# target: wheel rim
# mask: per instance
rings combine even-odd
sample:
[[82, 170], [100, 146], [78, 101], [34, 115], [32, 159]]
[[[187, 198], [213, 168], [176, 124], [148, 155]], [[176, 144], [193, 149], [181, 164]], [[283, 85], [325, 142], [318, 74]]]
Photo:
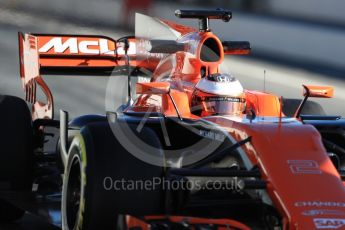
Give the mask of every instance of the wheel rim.
[[69, 175], [67, 187], [66, 211], [67, 223], [69, 229], [74, 229], [76, 225], [79, 213], [80, 208], [81, 190], [81, 166], [80, 161], [78, 157], [74, 157], [73, 161], [72, 162]]

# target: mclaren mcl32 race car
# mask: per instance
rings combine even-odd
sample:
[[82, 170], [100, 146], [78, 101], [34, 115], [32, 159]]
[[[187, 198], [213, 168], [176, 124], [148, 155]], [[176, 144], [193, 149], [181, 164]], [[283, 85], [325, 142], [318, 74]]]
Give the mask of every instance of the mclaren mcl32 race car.
[[[327, 86], [303, 85], [303, 100], [286, 99], [270, 93], [244, 89], [239, 81], [228, 71], [223, 71], [222, 64], [225, 55], [245, 55], [250, 53], [250, 43], [245, 41], [221, 41], [210, 29], [209, 20], [231, 21], [231, 11], [219, 10], [176, 10], [175, 15], [180, 18], [198, 19], [200, 25], [197, 29], [165, 20], [137, 14], [135, 34], [115, 40], [104, 36], [52, 34], [19, 34], [20, 77], [26, 94], [26, 101], [13, 96], [0, 95], [0, 153], [0, 221], [14, 221], [20, 219], [26, 211], [36, 214], [65, 230], [148, 229], [296, 229], [304, 230], [319, 229], [345, 229], [345, 191], [343, 182], [345, 162], [345, 121], [339, 116], [326, 116], [319, 104], [307, 100], [311, 97], [328, 98], [333, 97], [333, 87]], [[126, 98], [125, 103], [114, 110], [106, 109], [104, 115], [89, 114], [69, 119], [68, 112], [60, 110], [59, 120], [54, 119], [53, 95], [42, 77], [43, 74], [68, 75], [101, 75], [116, 80], [125, 79], [126, 88], [118, 91]], [[56, 151], [45, 152], [45, 138], [52, 135], [50, 129], [57, 129]], [[37, 90], [44, 92], [45, 98], [39, 100]]]

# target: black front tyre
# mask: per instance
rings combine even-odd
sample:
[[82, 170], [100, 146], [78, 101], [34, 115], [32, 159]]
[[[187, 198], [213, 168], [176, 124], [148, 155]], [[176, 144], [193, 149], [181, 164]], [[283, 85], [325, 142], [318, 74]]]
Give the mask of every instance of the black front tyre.
[[[118, 216], [121, 214], [131, 214], [135, 215], [154, 214], [160, 213], [163, 202], [162, 197], [162, 191], [158, 189], [148, 191], [142, 190], [125, 190], [113, 188], [105, 184], [105, 179], [108, 178], [107, 183], [118, 181], [123, 179], [127, 181], [146, 180], [151, 180], [155, 177], [161, 177], [163, 170], [161, 167], [150, 165], [132, 156], [118, 141], [114, 136], [107, 122], [100, 122], [86, 125], [75, 137], [71, 144], [68, 155], [68, 159], [65, 171], [62, 196], [62, 224], [63, 230], [74, 230], [115, 229], [118, 222]], [[157, 147], [157, 154], [161, 154], [159, 141], [155, 134], [152, 130], [144, 128], [141, 133], [151, 145]]]

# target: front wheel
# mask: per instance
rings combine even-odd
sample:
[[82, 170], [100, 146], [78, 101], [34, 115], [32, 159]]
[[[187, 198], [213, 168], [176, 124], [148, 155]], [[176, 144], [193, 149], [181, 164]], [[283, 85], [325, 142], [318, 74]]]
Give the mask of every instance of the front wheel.
[[[115, 182], [124, 181], [138, 181], [151, 180], [162, 176], [163, 169], [161, 167], [150, 165], [132, 156], [118, 141], [113, 134], [107, 122], [100, 122], [86, 125], [74, 138], [69, 149], [67, 165], [65, 169], [62, 196], [62, 224], [63, 230], [73, 230], [116, 229], [119, 215], [124, 214], [142, 215], [149, 214], [159, 214], [161, 210], [162, 200], [162, 193], [160, 189], [150, 190], [133, 189], [127, 190], [112, 186]], [[149, 140], [150, 144], [160, 149], [160, 144], [158, 139], [153, 131], [149, 129], [143, 129], [142, 136]], [[156, 154], [162, 154], [158, 150]]]

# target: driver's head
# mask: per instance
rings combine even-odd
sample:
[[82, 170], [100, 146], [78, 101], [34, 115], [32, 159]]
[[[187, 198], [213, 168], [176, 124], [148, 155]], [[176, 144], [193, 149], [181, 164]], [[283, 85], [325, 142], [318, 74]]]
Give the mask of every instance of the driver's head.
[[229, 74], [212, 74], [203, 78], [196, 84], [192, 99], [192, 112], [200, 116], [225, 115], [238, 115], [242, 114], [245, 109], [245, 100], [243, 88], [239, 81]]

